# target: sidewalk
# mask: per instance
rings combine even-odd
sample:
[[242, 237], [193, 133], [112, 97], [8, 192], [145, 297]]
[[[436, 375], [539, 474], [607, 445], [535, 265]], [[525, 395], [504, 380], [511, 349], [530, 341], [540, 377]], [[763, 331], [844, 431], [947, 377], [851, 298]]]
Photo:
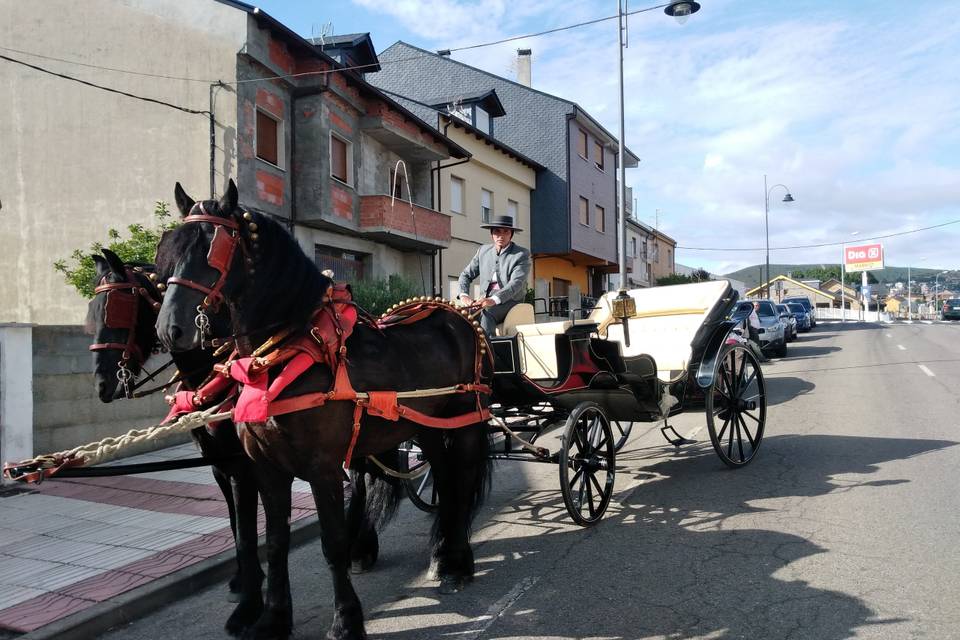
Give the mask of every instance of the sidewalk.
[[[74, 618], [79, 622], [110, 610], [112, 603], [129, 607], [138, 596], [148, 597], [160, 588], [176, 587], [177, 577], [187, 580], [201, 571], [222, 568], [213, 579], [233, 570], [233, 540], [226, 506], [208, 466], [136, 475], [98, 478], [50, 479], [39, 485], [5, 485], [0, 491], [0, 638], [37, 631], [30, 636], [41, 637], [46, 628], [61, 635]], [[294, 483], [292, 522], [301, 521], [301, 527], [317, 521], [309, 485], [298, 480]], [[122, 460], [123, 464], [198, 457], [199, 451], [190, 443]], [[264, 529], [262, 509], [259, 516], [260, 534]]]

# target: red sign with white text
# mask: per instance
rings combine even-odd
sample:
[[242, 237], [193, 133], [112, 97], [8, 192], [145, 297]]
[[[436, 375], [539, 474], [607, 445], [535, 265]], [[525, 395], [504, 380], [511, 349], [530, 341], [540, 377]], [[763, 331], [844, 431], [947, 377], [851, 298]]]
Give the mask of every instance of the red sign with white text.
[[881, 243], [856, 246], [845, 246], [844, 259], [846, 270], [851, 272], [884, 269], [883, 247]]

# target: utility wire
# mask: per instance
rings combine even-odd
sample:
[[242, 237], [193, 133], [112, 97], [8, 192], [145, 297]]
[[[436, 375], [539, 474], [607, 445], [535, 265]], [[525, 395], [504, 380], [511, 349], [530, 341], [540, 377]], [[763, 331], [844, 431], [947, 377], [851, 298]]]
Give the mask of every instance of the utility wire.
[[[884, 239], [917, 233], [960, 223], [960, 219], [950, 221], [925, 227], [865, 238], [858, 238], [854, 241], [858, 242]], [[765, 251], [767, 247], [747, 248], [696, 247], [678, 245], [674, 248], [695, 251], [736, 252], [742, 252]], [[782, 250], [787, 250], [828, 247], [833, 246], [840, 246], [851, 243], [850, 239], [845, 241], [778, 247], [770, 247], [769, 251]]]
[[[39, 54], [27, 51], [0, 46], [0, 50], [7, 51], [94, 69], [156, 78], [212, 84], [216, 84], [218, 80], [163, 75], [97, 65]], [[533, 33], [508, 37], [503, 39], [441, 50], [452, 52], [470, 50], [492, 46], [508, 42], [541, 36], [591, 25], [615, 19], [617, 14], [576, 23], [556, 28]], [[339, 66], [333, 69], [280, 75], [221, 83], [230, 86], [236, 86], [241, 84], [329, 74], [344, 71], [367, 71], [374, 65], [355, 65], [353, 66]], [[379, 62], [381, 65], [402, 63], [436, 55], [432, 52], [424, 52], [417, 55]], [[625, 17], [647, 12], [666, 7], [669, 4], [660, 4], [651, 7], [625, 12]]]
[[196, 110], [155, 99], [134, 94], [108, 87], [56, 72], [19, 60], [0, 54], [0, 59], [17, 64], [51, 75], [102, 90], [143, 101], [152, 103], [164, 106], [188, 113], [200, 115], [211, 115], [209, 111], [205, 110]]

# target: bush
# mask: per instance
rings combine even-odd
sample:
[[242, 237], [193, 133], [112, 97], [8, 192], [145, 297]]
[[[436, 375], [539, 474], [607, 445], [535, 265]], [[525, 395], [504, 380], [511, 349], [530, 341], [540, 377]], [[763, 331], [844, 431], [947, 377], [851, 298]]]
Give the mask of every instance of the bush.
[[672, 274], [656, 279], [656, 285], [659, 286], [694, 283], [699, 281], [692, 277], [680, 274]]
[[362, 280], [350, 283], [354, 301], [364, 309], [373, 315], [378, 316], [386, 311], [386, 309], [400, 301], [416, 296], [424, 295], [419, 286], [412, 281], [397, 275], [392, 275], [385, 279]]
[[94, 294], [96, 269], [91, 254], [98, 254], [104, 246], [114, 252], [125, 262], [151, 263], [155, 260], [156, 249], [163, 232], [177, 226], [179, 222], [171, 219], [168, 203], [157, 200], [153, 214], [157, 225], [151, 229], [139, 224], [132, 224], [127, 227], [130, 237], [126, 239], [121, 239], [121, 232], [111, 227], [107, 233], [109, 240], [107, 245], [97, 242], [91, 244], [88, 254], [80, 249], [74, 250], [70, 257], [72, 264], [68, 264], [68, 259], [59, 259], [53, 263], [54, 269], [63, 274], [66, 282], [74, 287], [84, 298], [92, 298]]

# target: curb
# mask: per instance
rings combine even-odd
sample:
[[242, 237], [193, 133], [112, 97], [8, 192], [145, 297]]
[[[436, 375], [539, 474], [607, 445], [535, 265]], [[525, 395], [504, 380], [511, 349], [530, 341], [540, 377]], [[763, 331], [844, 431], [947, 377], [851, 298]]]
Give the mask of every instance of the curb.
[[[191, 593], [224, 580], [230, 575], [235, 559], [235, 550], [229, 549], [191, 566], [100, 603], [31, 632], [13, 637], [17, 640], [86, 640], [118, 627], [135, 621], [144, 615], [181, 598], [184, 593]], [[299, 526], [295, 523], [291, 529], [291, 549], [318, 537], [320, 532], [320, 522], [313, 516], [307, 516]], [[264, 536], [260, 536], [259, 551], [262, 564], [264, 561]]]

